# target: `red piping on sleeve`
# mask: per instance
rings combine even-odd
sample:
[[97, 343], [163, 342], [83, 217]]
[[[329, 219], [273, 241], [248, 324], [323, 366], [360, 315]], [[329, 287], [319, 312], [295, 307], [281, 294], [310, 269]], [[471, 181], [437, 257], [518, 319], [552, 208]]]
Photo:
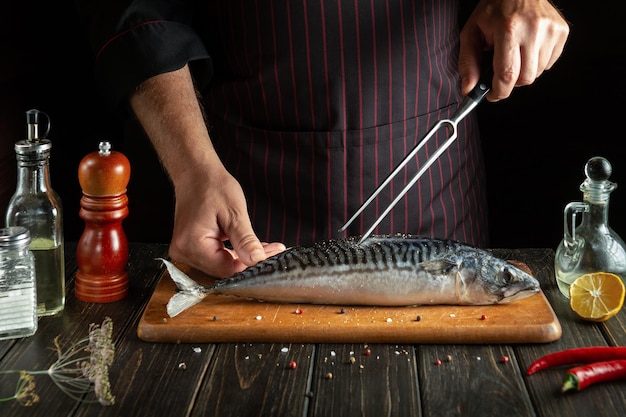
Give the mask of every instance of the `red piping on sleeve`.
[[105, 42], [96, 55], [96, 59], [100, 58], [99, 57], [109, 44], [120, 37], [128, 33], [141, 27], [146, 25], [151, 24], [162, 22], [164, 22], [167, 20], [154, 20], [152, 21], [144, 22], [119, 33], [115, 35]]

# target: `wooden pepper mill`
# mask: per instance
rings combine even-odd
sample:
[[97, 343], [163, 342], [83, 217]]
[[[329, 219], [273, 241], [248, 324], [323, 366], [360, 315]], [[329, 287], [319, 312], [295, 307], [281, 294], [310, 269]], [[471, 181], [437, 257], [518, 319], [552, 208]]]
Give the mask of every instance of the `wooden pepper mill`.
[[128, 294], [128, 274], [127, 270], [128, 254], [128, 242], [121, 223], [129, 214], [126, 190], [130, 177], [130, 163], [122, 153], [111, 151], [110, 142], [104, 141], [99, 143], [99, 151], [90, 153], [83, 158], [78, 168], [78, 177], [83, 193], [80, 203], [81, 207], [79, 215], [85, 222], [85, 229], [78, 242], [76, 252], [77, 270], [75, 282], [75, 294], [77, 299], [88, 302], [106, 303], [120, 300]]

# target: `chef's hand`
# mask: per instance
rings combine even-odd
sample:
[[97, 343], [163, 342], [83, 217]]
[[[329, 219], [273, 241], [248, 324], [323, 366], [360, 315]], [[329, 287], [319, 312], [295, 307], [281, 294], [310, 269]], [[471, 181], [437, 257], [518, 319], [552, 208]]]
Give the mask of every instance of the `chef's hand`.
[[491, 64], [480, 62], [484, 50], [494, 49], [493, 66], [494, 74], [491, 90], [487, 96], [488, 101], [496, 101], [507, 98], [515, 87], [529, 85], [546, 70], [550, 69], [560, 56], [562, 52], [569, 34], [569, 25], [558, 10], [547, 0], [481, 0], [467, 21], [461, 33], [459, 64], [463, 94], [467, 94], [478, 82], [482, 66]]
[[[173, 236], [170, 243], [169, 254], [172, 260], [183, 263], [216, 277], [226, 277], [285, 249], [282, 243], [262, 244], [253, 231], [247, 211], [245, 198], [240, 185], [225, 169], [212, 145], [198, 100], [189, 69], [186, 65], [179, 69], [154, 76], [145, 81], [132, 92], [129, 98], [130, 104], [154, 146], [173, 183], [176, 201]], [[229, 239], [234, 249], [227, 249], [223, 243]]]
[[[247, 210], [245, 198], [240, 185], [221, 164], [211, 168], [191, 169], [176, 177], [175, 186], [176, 203], [173, 234], [168, 255], [174, 260], [184, 263], [215, 277], [227, 277], [286, 249], [282, 243], [261, 243], [253, 231]], [[224, 243], [227, 239], [231, 242], [233, 249], [226, 248]]]

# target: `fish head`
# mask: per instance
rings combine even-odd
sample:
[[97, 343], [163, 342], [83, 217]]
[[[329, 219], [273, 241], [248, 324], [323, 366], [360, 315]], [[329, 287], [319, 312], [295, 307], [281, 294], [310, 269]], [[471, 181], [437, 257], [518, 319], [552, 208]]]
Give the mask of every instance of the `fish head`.
[[468, 304], [484, 305], [489, 304], [505, 304], [526, 298], [539, 292], [540, 285], [536, 278], [520, 268], [504, 260], [490, 255], [486, 256], [477, 255], [464, 257], [458, 268], [459, 279], [463, 283], [464, 291], [461, 295]]

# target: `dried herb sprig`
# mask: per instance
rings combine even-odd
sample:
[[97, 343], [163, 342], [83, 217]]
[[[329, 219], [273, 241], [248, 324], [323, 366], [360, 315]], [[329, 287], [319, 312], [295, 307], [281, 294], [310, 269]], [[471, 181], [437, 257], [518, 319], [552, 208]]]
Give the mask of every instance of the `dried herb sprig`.
[[[104, 406], [112, 405], [115, 399], [111, 391], [108, 371], [113, 362], [115, 349], [112, 340], [113, 323], [111, 319], [106, 317], [101, 325], [91, 323], [89, 327], [89, 336], [71, 345], [67, 350], [63, 350], [58, 337], [54, 339], [54, 344], [58, 358], [47, 370], [28, 371], [24, 370], [12, 370], [0, 371], [0, 375], [15, 373], [20, 375], [14, 395], [10, 397], [0, 398], [0, 402], [14, 400], [27, 407], [38, 402], [39, 398], [35, 391], [34, 375], [40, 375], [47, 374], [52, 380], [65, 394], [78, 401], [97, 401]], [[87, 396], [92, 391], [97, 399], [93, 400]]]

